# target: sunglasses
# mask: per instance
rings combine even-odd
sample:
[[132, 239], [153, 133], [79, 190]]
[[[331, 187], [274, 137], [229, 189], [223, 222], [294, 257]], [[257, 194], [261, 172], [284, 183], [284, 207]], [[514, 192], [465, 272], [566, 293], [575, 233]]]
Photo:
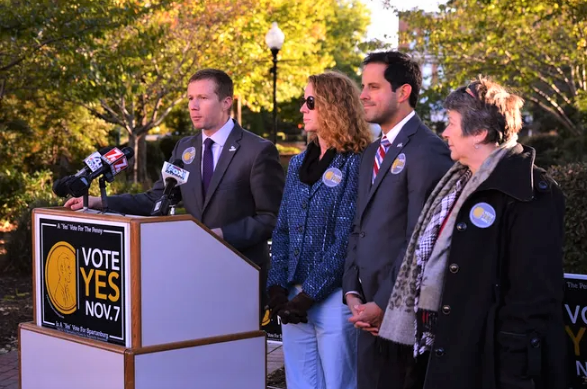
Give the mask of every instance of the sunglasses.
[[474, 84], [472, 83], [466, 87], [466, 88], [464, 92], [468, 94], [474, 98], [475, 99], [477, 99], [476, 94], [476, 92], [474, 88]]
[[301, 103], [302, 107], [305, 103], [306, 104], [308, 109], [310, 110], [314, 110], [315, 108], [315, 100], [314, 96], [309, 96], [305, 99], [303, 98], [301, 99]]

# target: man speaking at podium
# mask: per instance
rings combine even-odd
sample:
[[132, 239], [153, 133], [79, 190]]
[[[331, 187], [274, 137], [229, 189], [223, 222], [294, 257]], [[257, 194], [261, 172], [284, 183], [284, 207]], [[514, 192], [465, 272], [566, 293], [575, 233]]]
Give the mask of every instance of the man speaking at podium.
[[[192, 136], [184, 137], [175, 145], [170, 162], [181, 158], [185, 169], [190, 173], [188, 181], [179, 187], [185, 208], [188, 212], [248, 258], [261, 267], [260, 284], [262, 295], [265, 288], [269, 259], [267, 243], [275, 226], [284, 186], [284, 171], [280, 164], [277, 150], [274, 144], [243, 129], [230, 115], [233, 98], [233, 81], [224, 71], [213, 69], [203, 69], [194, 74], [189, 80], [187, 93], [190, 116], [194, 127], [201, 131]], [[149, 191], [136, 195], [126, 194], [108, 197], [108, 208], [122, 213], [148, 216], [164, 192], [165, 182], [160, 178]], [[82, 198], [71, 198], [63, 205], [73, 210], [81, 209], [83, 205]], [[89, 208], [103, 208], [100, 197], [89, 197]]]

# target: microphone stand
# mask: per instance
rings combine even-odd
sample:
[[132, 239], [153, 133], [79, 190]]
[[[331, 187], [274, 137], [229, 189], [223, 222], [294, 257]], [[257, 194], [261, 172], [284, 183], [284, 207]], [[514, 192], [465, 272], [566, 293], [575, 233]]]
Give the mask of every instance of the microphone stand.
[[83, 210], [84, 212], [88, 210], [89, 206], [89, 199], [88, 192], [87, 189], [83, 195]]
[[170, 193], [169, 198], [170, 202], [169, 206], [170, 206], [169, 212], [168, 214], [172, 216], [175, 215], [176, 209], [177, 206], [182, 199], [181, 194], [178, 187], [177, 187]]
[[99, 180], [99, 184], [101, 197], [102, 205], [102, 213], [106, 213], [108, 211], [108, 207], [106, 189], [106, 180], [105, 176], [101, 176]]

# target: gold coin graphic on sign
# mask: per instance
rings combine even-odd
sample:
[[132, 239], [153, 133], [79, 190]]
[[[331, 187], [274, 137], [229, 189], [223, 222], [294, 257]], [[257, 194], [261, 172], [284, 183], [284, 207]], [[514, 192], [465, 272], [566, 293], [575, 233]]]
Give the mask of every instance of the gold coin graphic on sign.
[[265, 326], [269, 324], [271, 320], [270, 317], [270, 312], [269, 310], [265, 310], [265, 312], [264, 316], [262, 320], [262, 326]]
[[57, 311], [63, 314], [70, 314], [75, 312], [77, 303], [76, 266], [76, 261], [75, 250], [69, 243], [61, 241], [55, 244], [49, 252], [45, 268], [45, 280], [47, 292], [50, 300]]

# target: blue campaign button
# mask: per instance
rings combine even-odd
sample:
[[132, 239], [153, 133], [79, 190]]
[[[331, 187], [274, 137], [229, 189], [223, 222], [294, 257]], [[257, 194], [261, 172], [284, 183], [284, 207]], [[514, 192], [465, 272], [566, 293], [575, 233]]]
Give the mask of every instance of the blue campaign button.
[[334, 187], [338, 185], [339, 185], [342, 180], [342, 172], [337, 168], [328, 168], [324, 173], [322, 177], [322, 180], [325, 185], [329, 187]]
[[494, 208], [490, 205], [484, 202], [481, 202], [476, 204], [471, 208], [469, 216], [472, 223], [476, 226], [480, 228], [487, 228], [491, 226], [495, 221], [496, 217], [496, 213]]

